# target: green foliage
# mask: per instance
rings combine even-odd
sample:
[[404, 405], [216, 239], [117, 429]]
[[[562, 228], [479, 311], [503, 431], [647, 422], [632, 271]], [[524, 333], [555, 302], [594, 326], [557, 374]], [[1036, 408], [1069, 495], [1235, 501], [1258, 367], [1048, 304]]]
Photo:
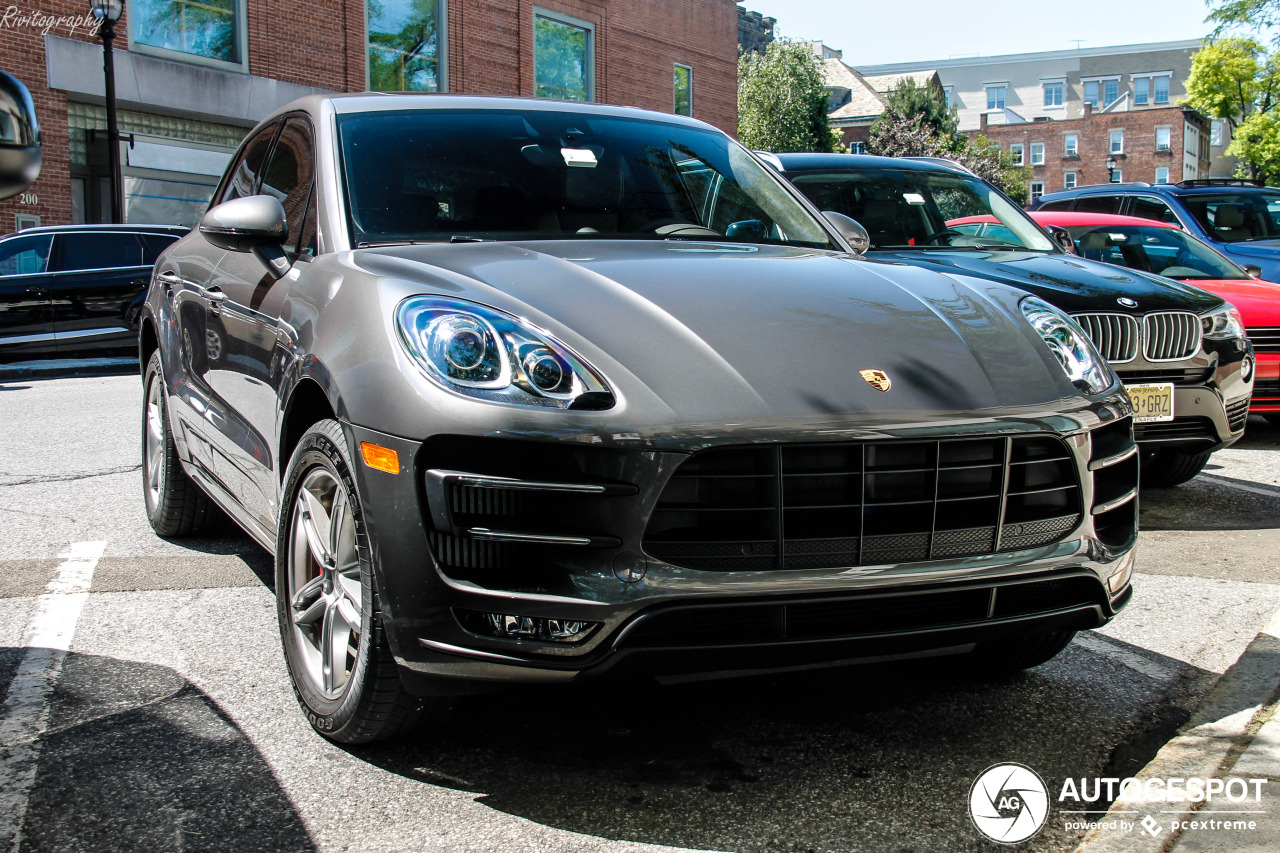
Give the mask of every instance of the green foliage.
[[1030, 167], [1013, 165], [1010, 153], [991, 142], [983, 134], [968, 139], [964, 148], [957, 154], [956, 159], [976, 174], [1000, 188], [1016, 202], [1024, 206], [1029, 200], [1029, 182], [1033, 173]]
[[389, 13], [384, 5], [376, 0], [368, 0], [369, 73], [370, 89], [377, 91], [437, 91], [439, 86], [437, 68], [438, 22], [439, 0], [411, 0], [407, 13], [403, 15]]
[[535, 95], [539, 97], [583, 101], [589, 100], [587, 43], [588, 31], [582, 28], [539, 16], [535, 21]]
[[765, 54], [744, 54], [740, 56], [738, 73], [739, 139], [746, 147], [777, 152], [832, 152], [838, 135], [833, 135], [827, 116], [828, 97], [823, 86], [822, 61], [807, 42], [776, 40], [769, 45]]
[[130, 14], [136, 17], [136, 38], [139, 42], [201, 56], [232, 62], [240, 61], [235, 25], [235, 13], [232, 0], [135, 0], [130, 9]]
[[[1271, 29], [1280, 26], [1280, 0], [1218, 0], [1216, 7], [1206, 20], [1217, 25], [1213, 35], [1218, 36], [1229, 30], [1240, 28], [1246, 28], [1258, 31]], [[1208, 1], [1213, 6], [1213, 0]]]
[[942, 141], [944, 147], [959, 149], [965, 145], [965, 136], [959, 132], [956, 109], [946, 107], [944, 94], [933, 87], [917, 85], [911, 78], [903, 78], [887, 95], [885, 110], [872, 126], [873, 134], [877, 124], [885, 123], [897, 126], [904, 119], [930, 131]]
[[1280, 89], [1280, 65], [1275, 54], [1270, 53], [1255, 39], [1228, 38], [1206, 45], [1193, 56], [1191, 73], [1186, 83], [1187, 94], [1186, 103], [1210, 117], [1225, 120], [1234, 127], [1241, 118], [1256, 113], [1267, 113], [1275, 106]]
[[1280, 184], [1280, 117], [1275, 110], [1264, 113], [1256, 113], [1245, 118], [1238, 126], [1226, 154], [1239, 158], [1243, 167], [1240, 171], [1246, 173], [1241, 175], [1263, 180], [1268, 185]]

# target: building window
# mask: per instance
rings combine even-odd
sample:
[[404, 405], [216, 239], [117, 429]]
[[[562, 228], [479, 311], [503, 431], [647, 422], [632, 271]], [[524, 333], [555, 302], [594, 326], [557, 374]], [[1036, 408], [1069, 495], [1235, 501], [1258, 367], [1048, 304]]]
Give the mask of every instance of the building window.
[[412, 3], [393, 3], [371, 2], [367, 3], [368, 75], [370, 89], [376, 91], [430, 92], [443, 90], [446, 65], [443, 61], [443, 12], [445, 5], [441, 0], [416, 0]]
[[1059, 81], [1047, 82], [1043, 84], [1043, 104], [1044, 108], [1053, 108], [1063, 106], [1064, 83]]
[[1024, 165], [1024, 143], [1011, 143], [1009, 147], [1012, 165], [1016, 166], [1020, 166]]
[[1115, 183], [1119, 183], [1123, 182], [1123, 173], [1122, 169], [1116, 169], [1111, 175], [1111, 182]]
[[1043, 142], [1032, 142], [1030, 145], [1030, 163], [1032, 166], [1043, 165], [1045, 161], [1045, 148]]
[[1165, 126], [1155, 127], [1155, 151], [1167, 151], [1171, 150], [1171, 127]]
[[587, 22], [535, 8], [534, 60], [535, 96], [576, 101], [594, 101], [594, 26]]
[[1005, 109], [1006, 97], [1006, 85], [1000, 85], [996, 86], [986, 86], [987, 98], [987, 110]]
[[1110, 131], [1110, 145], [1109, 150], [1111, 154], [1120, 154], [1124, 153], [1124, 131], [1121, 129], [1114, 129]]
[[1074, 189], [1077, 185], [1077, 172], [1073, 171], [1068, 171], [1064, 173], [1064, 189]]
[[1163, 166], [1155, 169], [1155, 184], [1165, 184], [1169, 183], [1169, 167]]
[[1099, 104], [1099, 81], [1086, 81], [1084, 84], [1084, 102], [1091, 105], [1096, 109]]
[[1078, 134], [1074, 133], [1068, 133], [1064, 135], [1064, 156], [1069, 157], [1079, 157], [1078, 138]]
[[678, 64], [674, 64], [674, 105], [673, 112], [679, 115], [692, 116], [692, 68]]
[[1170, 94], [1169, 90], [1170, 76], [1159, 76], [1154, 78], [1154, 103], [1168, 103], [1170, 99]]
[[1045, 191], [1044, 182], [1040, 181], [1031, 181], [1029, 187], [1030, 196], [1031, 200], [1036, 200], [1043, 196]]
[[130, 46], [188, 61], [194, 57], [212, 64], [232, 66], [237, 70], [247, 70], [244, 41], [246, 13], [243, 0], [137, 0], [129, 6]]
[[849, 148], [849, 152], [852, 154], [866, 154], [866, 142], [851, 142]]
[[1138, 105], [1146, 105], [1149, 100], [1150, 78], [1144, 77], [1134, 78], [1134, 102]]
[[1110, 106], [1119, 98], [1119, 81], [1115, 79], [1104, 81], [1103, 89], [1104, 107]]
[[953, 106], [953, 86], [944, 86], [944, 97], [945, 107], [950, 110]]
[[1215, 147], [1223, 145], [1223, 120], [1212, 120], [1210, 127], [1210, 145]]

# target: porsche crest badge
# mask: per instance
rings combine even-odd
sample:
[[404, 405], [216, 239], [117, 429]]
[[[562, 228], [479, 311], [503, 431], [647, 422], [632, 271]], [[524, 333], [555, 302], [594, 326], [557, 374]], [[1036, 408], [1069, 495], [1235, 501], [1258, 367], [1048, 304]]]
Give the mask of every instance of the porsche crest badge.
[[892, 383], [890, 379], [884, 371], [877, 369], [863, 369], [859, 373], [867, 383], [874, 388], [882, 392], [886, 392], [890, 390]]

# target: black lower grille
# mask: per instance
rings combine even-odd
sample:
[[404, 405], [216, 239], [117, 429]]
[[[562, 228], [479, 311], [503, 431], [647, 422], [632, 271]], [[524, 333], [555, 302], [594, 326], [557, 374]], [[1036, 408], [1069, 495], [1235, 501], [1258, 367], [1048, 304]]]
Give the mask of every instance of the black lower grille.
[[1209, 378], [1212, 372], [1211, 368], [1194, 367], [1182, 369], [1159, 369], [1117, 370], [1117, 374], [1125, 384], [1171, 383], [1177, 386], [1198, 385], [1204, 384]]
[[1226, 412], [1230, 427], [1231, 432], [1238, 432], [1244, 430], [1246, 425], [1250, 402], [1250, 398], [1246, 397], [1238, 401], [1231, 403], [1226, 406]]
[[1217, 432], [1211, 419], [1202, 417], [1187, 417], [1163, 422], [1139, 423], [1134, 425], [1134, 437], [1137, 442], [1183, 441], [1217, 441]]
[[1280, 397], [1280, 378], [1272, 378], [1262, 379], [1260, 378], [1255, 380], [1253, 391], [1253, 397], [1255, 400], [1259, 398], [1275, 398]]
[[651, 615], [626, 634], [619, 646], [625, 648], [658, 648], [710, 646], [859, 637], [975, 625], [1006, 618], [1031, 616], [1077, 607], [1103, 604], [1106, 599], [1101, 584], [1093, 577], [1075, 576], [1034, 581], [868, 595], [818, 601], [672, 609]]
[[722, 448], [695, 453], [671, 478], [651, 517], [643, 542], [648, 554], [674, 565], [714, 571], [826, 568], [956, 558], [1044, 545], [1060, 540], [1078, 525], [1082, 514], [1076, 462], [1063, 442], [1054, 435], [913, 442], [853, 443]]
[[1275, 353], [1280, 352], [1280, 327], [1256, 327], [1247, 329], [1247, 334], [1257, 353]]

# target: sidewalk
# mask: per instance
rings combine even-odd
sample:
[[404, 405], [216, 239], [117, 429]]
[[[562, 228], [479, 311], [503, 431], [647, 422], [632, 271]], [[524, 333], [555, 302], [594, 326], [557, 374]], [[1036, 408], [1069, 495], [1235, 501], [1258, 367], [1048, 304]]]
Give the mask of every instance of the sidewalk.
[[[1274, 853], [1280, 850], [1280, 712], [1280, 613], [1276, 613], [1268, 627], [1256, 637], [1237, 662], [1215, 684], [1181, 733], [1169, 742], [1137, 776], [1138, 780], [1159, 779], [1264, 779], [1269, 781], [1248, 788], [1249, 797], [1233, 802], [1224, 796], [1207, 803], [1175, 803], [1145, 800], [1140, 792], [1116, 799], [1105, 820], [1124, 818], [1139, 825], [1130, 830], [1098, 829], [1086, 836], [1075, 853]], [[1260, 794], [1260, 801], [1253, 797], [1255, 788]]]

